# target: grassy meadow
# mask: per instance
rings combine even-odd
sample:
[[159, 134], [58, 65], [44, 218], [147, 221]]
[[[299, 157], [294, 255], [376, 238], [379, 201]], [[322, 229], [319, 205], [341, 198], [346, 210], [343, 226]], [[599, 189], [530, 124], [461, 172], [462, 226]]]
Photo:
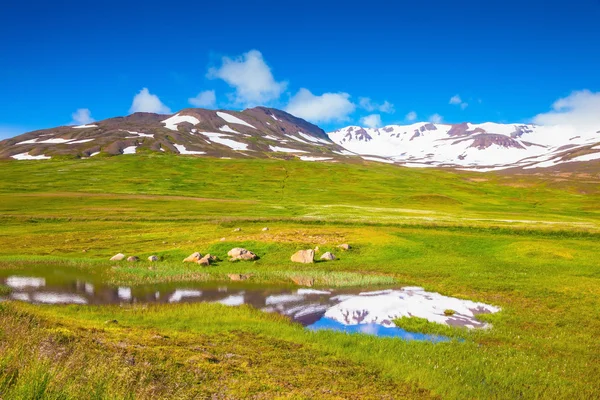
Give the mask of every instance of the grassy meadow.
[[[204, 303], [188, 304], [107, 306], [43, 306], [11, 302], [0, 302], [0, 398], [294, 398], [595, 399], [600, 395], [600, 180], [589, 174], [512, 175], [402, 168], [374, 163], [368, 165], [270, 160], [226, 160], [158, 155], [32, 162], [0, 161], [0, 270], [58, 269], [116, 285], [129, 286], [193, 281], [226, 282], [230, 273], [251, 274], [250, 283], [292, 285], [299, 277], [321, 287], [419, 286], [450, 296], [501, 306], [502, 312], [480, 318], [492, 323], [492, 329], [469, 332], [449, 329], [407, 318], [396, 322], [407, 330], [446, 334], [455, 340], [436, 344], [331, 332], [310, 332], [282, 317], [253, 309]], [[339, 256], [337, 261], [295, 265], [289, 258], [295, 251], [316, 246]], [[194, 251], [215, 254], [222, 260], [209, 267], [185, 264], [180, 261]], [[226, 252], [234, 247], [247, 247], [261, 258], [252, 262], [228, 262]], [[138, 263], [107, 261], [117, 252], [141, 257]], [[157, 264], [144, 261], [150, 255], [160, 256]], [[348, 242], [353, 248], [344, 252], [336, 246]], [[9, 291], [0, 285], [0, 296]]]

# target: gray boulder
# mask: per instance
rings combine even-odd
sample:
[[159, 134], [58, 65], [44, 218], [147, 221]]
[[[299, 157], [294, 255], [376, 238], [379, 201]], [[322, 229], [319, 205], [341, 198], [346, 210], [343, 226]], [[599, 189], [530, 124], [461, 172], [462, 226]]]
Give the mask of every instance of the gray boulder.
[[336, 260], [336, 256], [330, 252], [326, 252], [319, 258], [322, 260], [331, 261]]

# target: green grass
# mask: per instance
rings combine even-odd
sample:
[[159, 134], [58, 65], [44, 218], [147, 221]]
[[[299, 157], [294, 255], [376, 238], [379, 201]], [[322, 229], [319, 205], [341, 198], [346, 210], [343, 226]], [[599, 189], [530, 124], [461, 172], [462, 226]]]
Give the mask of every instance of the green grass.
[[5, 285], [1, 284], [0, 285], [0, 296], [5, 296], [10, 294], [12, 290], [11, 289], [11, 288]]
[[[446, 335], [457, 340], [435, 344], [326, 332], [311, 333], [281, 317], [244, 307], [232, 308], [208, 304], [124, 307], [36, 306], [6, 302], [0, 310], [0, 397], [77, 398], [88, 392], [102, 398], [208, 397], [216, 393], [225, 397], [360, 398], [439, 397], [446, 398], [600, 398], [600, 346], [600, 267], [597, 260], [600, 252], [600, 186], [597, 178], [586, 176], [530, 176], [404, 169], [386, 165], [348, 165], [266, 160], [220, 160], [150, 155], [70, 161], [0, 162], [0, 271], [53, 270], [119, 285], [155, 284], [190, 281], [226, 281], [228, 273], [251, 273], [250, 283], [293, 285], [292, 278], [312, 279], [317, 287], [416, 285], [451, 296], [489, 303], [501, 307], [501, 313], [480, 317], [494, 327], [478, 331], [452, 329], [411, 318], [396, 321], [405, 330]], [[339, 260], [306, 265], [294, 264], [288, 259], [296, 250], [316, 247], [333, 252]], [[193, 251], [218, 255], [223, 260], [207, 268], [180, 262]], [[226, 251], [242, 245], [261, 256], [256, 262], [227, 262]], [[111, 262], [107, 259], [118, 252], [141, 257], [140, 263]], [[144, 261], [152, 253], [162, 258], [157, 264]], [[351, 251], [337, 249], [340, 243], [351, 243]], [[118, 324], [104, 324], [116, 318]]]

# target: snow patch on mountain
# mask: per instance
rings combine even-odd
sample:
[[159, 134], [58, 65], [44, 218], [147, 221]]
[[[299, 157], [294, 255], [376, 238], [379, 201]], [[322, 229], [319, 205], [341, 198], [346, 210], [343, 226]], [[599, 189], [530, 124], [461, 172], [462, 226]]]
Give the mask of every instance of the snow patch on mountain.
[[17, 160], [42, 160], [49, 159], [52, 157], [43, 155], [36, 155], [38, 156], [31, 155], [30, 156], [28, 152], [25, 153], [17, 154], [10, 157]]
[[308, 152], [300, 150], [288, 148], [276, 146], [269, 146], [269, 149], [272, 151], [277, 152], [296, 153], [306, 153]]
[[256, 129], [254, 126], [246, 122], [239, 118], [227, 113], [223, 112], [218, 112], [215, 114], [227, 122], [237, 124], [244, 125], [254, 129]]
[[89, 124], [87, 125], [83, 125], [75, 126], [71, 127], [74, 129], [78, 129], [93, 128], [98, 127], [98, 125], [93, 124]]
[[300, 159], [303, 161], [328, 161], [333, 159], [329, 157], [320, 157], [304, 156], [300, 156]]
[[240, 133], [231, 128], [227, 125], [225, 125], [219, 128], [219, 130], [223, 132], [234, 133], [234, 134], [238, 134]]
[[41, 141], [37, 141], [37, 139], [33, 139], [17, 143], [17, 145], [24, 144], [61, 144], [70, 142], [74, 139], [53, 138], [49, 139], [48, 139]]
[[174, 144], [174, 146], [178, 151], [180, 154], [187, 155], [199, 155], [206, 154], [206, 153], [201, 151], [197, 151], [187, 150], [185, 146], [183, 145], [178, 144]]
[[82, 140], [78, 140], [66, 142], [67, 143], [71, 145], [74, 144], [78, 144], [90, 142], [94, 140], [95, 139], [80, 139]]
[[248, 144], [239, 142], [229, 139], [228, 140], [229, 136], [220, 133], [212, 132], [198, 132], [201, 134], [209, 138], [213, 142], [221, 144], [230, 148], [237, 151], [244, 150], [248, 150]]
[[198, 119], [192, 116], [177, 114], [167, 119], [162, 121], [166, 128], [174, 131], [178, 131], [177, 125], [180, 123], [187, 122], [193, 125], [196, 125], [200, 123]]

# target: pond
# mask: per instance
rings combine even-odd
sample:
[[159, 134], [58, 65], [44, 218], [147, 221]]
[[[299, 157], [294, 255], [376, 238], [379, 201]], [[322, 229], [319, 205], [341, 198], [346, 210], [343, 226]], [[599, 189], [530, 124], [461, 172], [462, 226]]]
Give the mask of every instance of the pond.
[[132, 287], [114, 286], [55, 270], [51, 273], [16, 271], [0, 271], [0, 282], [11, 288], [11, 292], [5, 299], [42, 304], [78, 304], [99, 305], [118, 304], [214, 302], [230, 306], [248, 305], [266, 312], [275, 312], [283, 315], [311, 330], [331, 330], [374, 335], [384, 337], [396, 337], [408, 340], [422, 340], [436, 342], [448, 340], [446, 337], [408, 332], [395, 326], [393, 320], [404, 316], [425, 318], [430, 321], [453, 326], [463, 326], [469, 328], [483, 328], [487, 325], [476, 318], [478, 314], [497, 312], [498, 307], [445, 296], [416, 287], [391, 288], [375, 290], [371, 288], [336, 289], [284, 287], [277, 287], [244, 283], [206, 283], [158, 284]]

